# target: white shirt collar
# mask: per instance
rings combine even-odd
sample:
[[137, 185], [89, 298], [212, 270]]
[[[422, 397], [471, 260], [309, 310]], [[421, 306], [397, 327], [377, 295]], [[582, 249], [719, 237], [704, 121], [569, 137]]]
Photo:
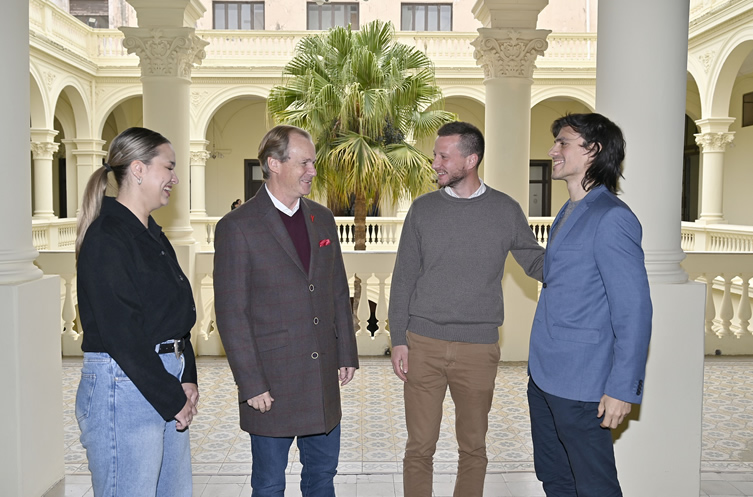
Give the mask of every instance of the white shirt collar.
[[[467, 199], [471, 199], [477, 197], [481, 195], [486, 191], [486, 187], [482, 179], [479, 177], [480, 186], [474, 193], [470, 195]], [[461, 198], [454, 191], [451, 187], [447, 186], [444, 190], [449, 196], [456, 198]]]
[[265, 188], [267, 192], [275, 207], [282, 212], [287, 215], [291, 217], [297, 212], [300, 206], [300, 197], [297, 201], [295, 205], [292, 209], [289, 208], [277, 199], [270, 191], [265, 183]]

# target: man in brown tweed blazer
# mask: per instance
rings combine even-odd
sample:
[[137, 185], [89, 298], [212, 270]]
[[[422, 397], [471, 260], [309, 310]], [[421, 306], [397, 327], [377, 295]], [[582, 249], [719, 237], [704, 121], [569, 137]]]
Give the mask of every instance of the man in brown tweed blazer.
[[266, 184], [255, 197], [229, 213], [219, 222], [216, 228], [214, 282], [217, 325], [239, 393], [241, 428], [251, 434], [253, 497], [283, 497], [289, 448], [296, 436], [302, 465], [301, 490], [304, 497], [332, 497], [339, 454], [341, 408], [339, 387], [351, 381], [358, 363], [347, 281], [334, 217], [328, 209], [303, 197], [310, 193], [312, 180], [315, 176], [315, 147], [308, 132], [292, 126], [278, 126], [267, 132], [260, 145], [258, 154]]

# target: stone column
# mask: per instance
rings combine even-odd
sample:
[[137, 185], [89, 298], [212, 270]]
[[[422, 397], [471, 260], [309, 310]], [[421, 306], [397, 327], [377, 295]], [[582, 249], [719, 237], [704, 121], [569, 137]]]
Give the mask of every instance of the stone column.
[[[536, 29], [538, 13], [548, 4], [547, 0], [478, 0], [473, 8], [474, 16], [485, 26], [478, 29], [479, 37], [473, 41], [475, 62], [483, 67], [485, 76], [486, 104], [485, 122], [486, 148], [483, 163], [483, 179], [486, 184], [513, 197], [527, 214], [529, 189], [531, 91], [535, 59], [547, 49], [546, 37], [551, 31]], [[537, 282], [529, 278], [511, 256], [509, 255], [502, 285], [506, 310], [504, 323], [500, 330], [503, 361], [527, 360], [531, 325], [538, 297]]]
[[54, 130], [42, 129], [31, 129], [31, 149], [33, 157], [34, 171], [34, 198], [33, 219], [51, 219], [56, 217], [54, 213], [53, 204], [53, 176], [52, 165], [53, 155], [59, 150], [59, 144], [52, 141], [58, 132]]
[[76, 213], [80, 212], [83, 193], [91, 175], [97, 168], [101, 167], [106, 154], [102, 149], [106, 142], [103, 140], [91, 138], [71, 139], [76, 148], [72, 152], [75, 159], [76, 173], [75, 184], [72, 177], [69, 181], [71, 185], [77, 185], [77, 202]]
[[[634, 407], [629, 419], [615, 433], [617, 466], [625, 495], [647, 497], [681, 497], [699, 494], [700, 475], [705, 288], [696, 282], [689, 283], [680, 263], [684, 257], [680, 244], [680, 212], [686, 95], [689, 0], [632, 0], [628, 2], [599, 2], [596, 110], [616, 122], [625, 134], [627, 149], [621, 198], [633, 209], [643, 226], [643, 243], [653, 306], [653, 330], [646, 373], [643, 404]], [[635, 35], [635, 26], [641, 26], [641, 36]]]
[[[122, 28], [125, 35], [124, 46], [128, 52], [138, 54], [142, 74], [144, 126], [159, 132], [171, 141], [176, 153], [176, 174], [182, 183], [173, 190], [169, 205], [153, 213], [174, 245], [190, 245], [194, 243], [189, 217], [190, 203], [189, 133], [190, 115], [190, 80], [192, 65], [201, 61], [205, 55], [203, 48], [208, 44], [196, 36], [194, 28], [178, 27]], [[137, 9], [140, 24], [143, 15]]]
[[701, 176], [702, 180], [701, 191], [701, 200], [700, 219], [696, 222], [704, 224], [717, 224], [726, 223], [723, 214], [723, 184], [724, 176], [723, 172], [724, 156], [727, 146], [734, 140], [734, 132], [729, 132], [729, 127], [735, 118], [709, 118], [696, 121], [697, 125], [701, 128], [701, 133], [695, 135], [697, 143], [701, 149]]
[[[4, 496], [39, 497], [64, 476], [61, 343], [60, 279], [55, 276], [44, 276], [33, 263], [38, 254], [32, 243], [31, 226], [31, 170], [29, 166], [30, 117], [29, 68], [29, 7], [27, 2], [10, 2], [3, 5], [3, 27], [0, 31], [0, 45], [8, 48], [3, 55], [3, 89], [0, 93], [0, 137], [4, 157], [0, 164], [0, 211], [2, 234], [0, 238], [0, 314], [3, 318], [2, 345], [0, 349], [0, 391], [3, 397], [3, 406], [0, 410], [0, 486]], [[34, 141], [51, 142], [54, 135], [47, 135]], [[52, 199], [51, 188], [47, 198]]]
[[190, 217], [207, 217], [206, 208], [206, 192], [205, 175], [206, 161], [210, 158], [210, 153], [206, 150], [207, 140], [192, 140], [191, 145], [190, 160], [191, 174], [190, 178], [191, 192]]
[[487, 136], [484, 163], [484, 181], [493, 188], [503, 190], [514, 198], [526, 209], [528, 205], [530, 145], [530, 119], [532, 78], [537, 56], [543, 54], [547, 47], [546, 36], [551, 32], [546, 30], [504, 28], [500, 29], [479, 28], [479, 36], [474, 42], [474, 59], [484, 68], [486, 95], [485, 131]]

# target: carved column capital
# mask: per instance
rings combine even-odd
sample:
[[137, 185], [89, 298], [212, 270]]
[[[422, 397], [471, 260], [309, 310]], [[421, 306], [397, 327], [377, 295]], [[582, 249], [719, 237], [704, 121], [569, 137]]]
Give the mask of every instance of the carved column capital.
[[139, 57], [142, 76], [163, 76], [183, 78], [190, 80], [193, 64], [199, 64], [206, 56], [205, 48], [209, 43], [196, 36], [194, 28], [155, 28], [151, 29], [128, 27], [120, 27], [125, 36], [123, 43], [129, 54], [135, 53]]
[[206, 166], [206, 162], [210, 157], [211, 155], [209, 151], [204, 150], [200, 151], [190, 151], [190, 165], [202, 166]]
[[525, 30], [478, 28], [479, 36], [471, 43], [475, 48], [473, 55], [478, 65], [482, 66], [486, 79], [507, 77], [532, 78], [536, 59], [539, 55], [543, 55], [548, 46], [546, 36], [551, 32], [547, 30]]
[[59, 143], [53, 142], [31, 142], [31, 150], [33, 154], [33, 159], [43, 159], [52, 160], [54, 154], [58, 151], [59, 147]]
[[702, 152], [724, 152], [729, 144], [731, 144], [734, 138], [734, 132], [707, 132], [703, 133], [695, 134], [696, 140], [696, 144], [700, 147]]

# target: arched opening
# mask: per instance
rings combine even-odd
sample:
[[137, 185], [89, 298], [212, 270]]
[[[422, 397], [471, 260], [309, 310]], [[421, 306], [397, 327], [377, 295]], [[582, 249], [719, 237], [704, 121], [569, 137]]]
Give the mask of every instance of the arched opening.
[[262, 183], [261, 171], [257, 159], [258, 145], [270, 126], [266, 111], [266, 100], [260, 96], [248, 95], [234, 98], [223, 103], [214, 113], [208, 124], [205, 138], [208, 142], [207, 149], [210, 155], [207, 161], [205, 177], [206, 209], [208, 216], [222, 216], [230, 210], [231, 203], [238, 198], [246, 200], [254, 195]]

